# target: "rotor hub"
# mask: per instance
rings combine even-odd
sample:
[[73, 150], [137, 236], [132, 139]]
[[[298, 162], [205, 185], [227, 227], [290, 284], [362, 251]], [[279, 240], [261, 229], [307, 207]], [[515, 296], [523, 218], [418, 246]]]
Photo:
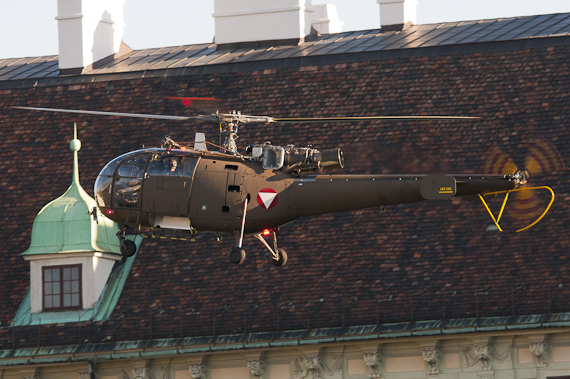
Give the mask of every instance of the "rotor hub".
[[517, 182], [517, 186], [522, 186], [526, 184], [527, 184], [530, 174], [529, 170], [525, 169], [523, 170], [517, 170], [514, 174], [510, 175], [511, 179], [516, 181]]

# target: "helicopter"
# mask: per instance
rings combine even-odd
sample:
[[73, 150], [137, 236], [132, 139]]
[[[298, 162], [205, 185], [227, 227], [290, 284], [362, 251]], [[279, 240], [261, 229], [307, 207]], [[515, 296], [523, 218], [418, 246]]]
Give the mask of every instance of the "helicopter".
[[[227, 255], [233, 264], [242, 264], [247, 256], [243, 246], [244, 237], [251, 234], [262, 243], [269, 252], [271, 264], [282, 267], [287, 261], [287, 252], [278, 246], [277, 239], [279, 228], [299, 218], [337, 212], [456, 197], [482, 201], [494, 222], [501, 231], [499, 224], [509, 193], [528, 190], [547, 189], [551, 194], [551, 200], [546, 209], [533, 216], [536, 220], [517, 232], [530, 228], [546, 215], [555, 195], [549, 187], [524, 188], [530, 176], [541, 172], [541, 163], [534, 159], [520, 169], [499, 150], [495, 151], [487, 166], [487, 174], [475, 175], [419, 174], [391, 175], [323, 175], [324, 170], [344, 167], [344, 154], [339, 148], [320, 151], [315, 148], [291, 145], [275, 146], [269, 142], [247, 145], [243, 153], [239, 153], [236, 141], [239, 126], [249, 124], [342, 122], [392, 120], [475, 120], [479, 117], [431, 116], [392, 116], [301, 118], [282, 118], [218, 112], [194, 116], [176, 116], [16, 106], [15, 108], [25, 110], [207, 122], [220, 124], [220, 137], [225, 139], [221, 146], [206, 141], [204, 133], [197, 133], [193, 147], [177, 143], [169, 136], [162, 137], [160, 147], [145, 148], [129, 152], [113, 159], [103, 167], [95, 182], [94, 192], [99, 212], [119, 225], [117, 234], [123, 256], [130, 257], [136, 253], [137, 247], [127, 236], [140, 233], [141, 228], [172, 229], [193, 233], [197, 231], [234, 234], [236, 242]], [[506, 194], [499, 216], [494, 216], [485, 200], [498, 194]], [[179, 97], [174, 99], [189, 102], [197, 99]], [[553, 146], [547, 146], [547, 151], [556, 151]], [[214, 146], [218, 151], [209, 150], [208, 145]]]

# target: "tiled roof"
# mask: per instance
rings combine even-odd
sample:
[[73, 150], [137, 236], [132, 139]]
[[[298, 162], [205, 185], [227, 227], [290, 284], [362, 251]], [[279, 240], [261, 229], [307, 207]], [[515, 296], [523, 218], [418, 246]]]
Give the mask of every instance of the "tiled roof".
[[[227, 110], [280, 117], [299, 117], [439, 114], [483, 117], [478, 121], [405, 122], [361, 123], [240, 127], [240, 144], [272, 141], [274, 145], [310, 144], [319, 149], [342, 148], [347, 161], [343, 173], [476, 173], [495, 144], [521, 164], [529, 139], [539, 134], [555, 144], [567, 165], [570, 160], [570, 94], [570, 45], [479, 53], [413, 57], [280, 69], [137, 78], [68, 85], [65, 78], [54, 78], [54, 85], [0, 89], [0, 179], [0, 268], [0, 279], [7, 289], [0, 294], [0, 349], [77, 343], [79, 335], [90, 342], [127, 341], [306, 329], [440, 320], [551, 314], [570, 311], [570, 238], [570, 180], [565, 169], [532, 180], [534, 184], [549, 184], [556, 193], [555, 203], [545, 219], [527, 232], [506, 235], [488, 230], [491, 221], [481, 205], [454, 199], [304, 218], [282, 228], [279, 244], [288, 251], [289, 263], [280, 269], [271, 266], [266, 249], [252, 237], [246, 237], [247, 260], [238, 267], [228, 262], [226, 254], [235, 241], [232, 235], [218, 242], [213, 234], [198, 233], [196, 243], [147, 238], [142, 244], [117, 305], [107, 321], [9, 328], [29, 285], [29, 265], [18, 255], [29, 247], [32, 223], [41, 207], [65, 191], [72, 171], [67, 144], [73, 122], [77, 122], [83, 146], [79, 157], [82, 182], [88, 193], [104, 163], [125, 152], [156, 144], [166, 132], [178, 140], [192, 140], [195, 131], [205, 132], [208, 139], [217, 143], [217, 125], [22, 111], [10, 106], [28, 106], [184, 115], [189, 109], [165, 98], [173, 95], [224, 98]], [[273, 49], [275, 55], [290, 49], [300, 51], [301, 47]], [[181, 237], [172, 231], [162, 236]]]
[[[349, 54], [362, 54], [376, 52], [408, 51], [415, 49], [453, 46], [456, 51], [460, 46], [511, 41], [533, 40], [550, 37], [564, 37], [570, 35], [570, 13], [555, 14], [485, 20], [419, 25], [414, 25], [402, 31], [383, 32], [379, 29], [339, 33], [320, 36], [313, 40], [296, 46], [265, 47], [218, 51], [215, 44], [203, 44], [135, 50], [101, 66], [84, 73], [89, 75], [112, 74], [153, 70], [198, 67], [227, 64], [264, 62], [284, 59], [316, 57], [331, 57]], [[0, 81], [30, 79], [50, 78], [58, 75], [57, 56], [0, 60]]]

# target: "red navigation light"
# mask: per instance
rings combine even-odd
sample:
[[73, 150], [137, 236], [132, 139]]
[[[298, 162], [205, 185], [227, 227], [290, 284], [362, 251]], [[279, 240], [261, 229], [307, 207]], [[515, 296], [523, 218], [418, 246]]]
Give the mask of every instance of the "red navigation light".
[[268, 229], [264, 229], [262, 233], [263, 236], [269, 236], [271, 234], [272, 230]]
[[106, 212], [107, 215], [111, 216], [115, 214], [115, 211], [112, 209], [107, 209]]

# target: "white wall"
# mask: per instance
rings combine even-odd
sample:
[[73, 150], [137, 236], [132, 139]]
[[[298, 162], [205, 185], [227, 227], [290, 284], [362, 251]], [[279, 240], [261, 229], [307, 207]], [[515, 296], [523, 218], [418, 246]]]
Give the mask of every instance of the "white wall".
[[319, 33], [323, 34], [340, 33], [342, 30], [343, 21], [342, 23], [339, 18], [338, 13], [335, 6], [331, 4], [317, 4], [312, 6], [313, 10], [312, 21], [312, 25]]
[[97, 61], [113, 54], [119, 51], [124, 31], [123, 12], [124, 0], [58, 0], [58, 30], [59, 52], [59, 69], [65, 69], [86, 67]]
[[404, 24], [411, 21], [413, 24], [417, 24], [416, 10], [417, 0], [376, 0], [380, 6], [380, 22], [381, 26], [395, 25]]
[[215, 12], [213, 16], [215, 20], [215, 40], [217, 44], [222, 44], [248, 41], [259, 41], [301, 38], [310, 33], [310, 25], [312, 10], [310, 6], [310, 0], [215, 0]]
[[38, 313], [42, 311], [43, 299], [42, 268], [48, 266], [56, 266], [82, 264], [81, 280], [82, 288], [82, 309], [89, 309], [99, 298], [110, 274], [115, 261], [122, 258], [116, 255], [103, 253], [70, 253], [57, 256], [52, 255], [32, 256], [27, 256], [24, 258], [30, 262], [30, 281], [31, 313]]

